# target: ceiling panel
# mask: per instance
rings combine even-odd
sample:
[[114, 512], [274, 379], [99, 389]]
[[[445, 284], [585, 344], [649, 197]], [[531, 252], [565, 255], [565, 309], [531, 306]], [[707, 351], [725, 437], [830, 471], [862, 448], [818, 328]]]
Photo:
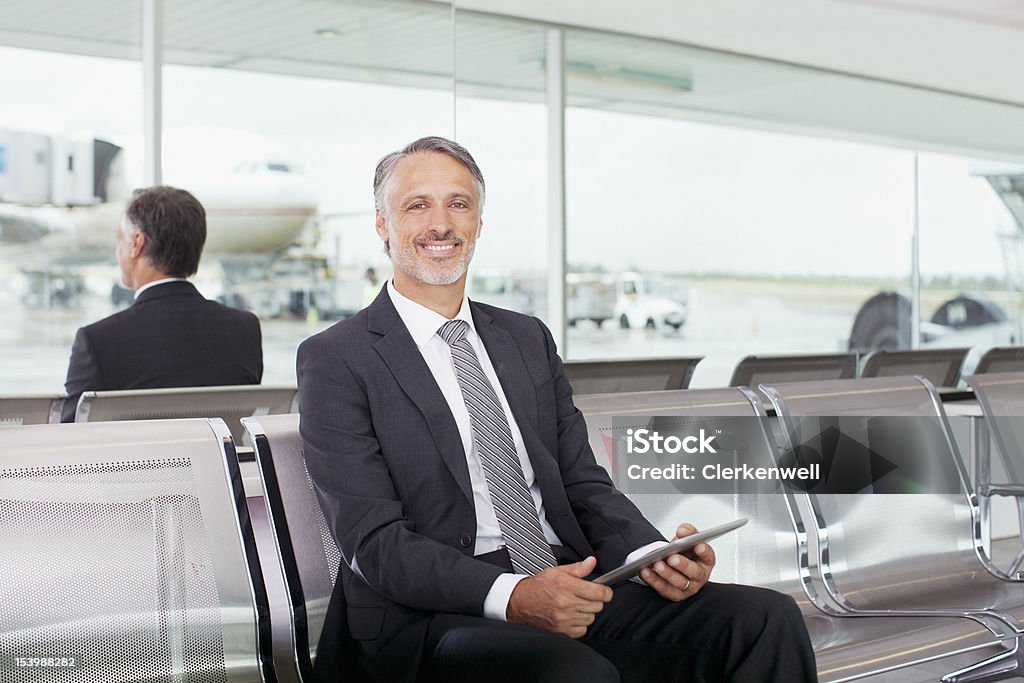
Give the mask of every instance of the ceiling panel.
[[980, 22], [1024, 29], [1024, 3], [1019, 0], [842, 0], [851, 3], [943, 15]]
[[[541, 102], [545, 95], [545, 26], [460, 11], [453, 28], [450, 8], [437, 3], [402, 0], [165, 0], [165, 60], [169, 63], [442, 89], [452, 88], [453, 59], [457, 56], [458, 95]], [[577, 105], [684, 118], [712, 118], [841, 135], [874, 137], [1024, 154], [1024, 109], [648, 39], [569, 28], [566, 32], [568, 102]], [[0, 44], [136, 60], [140, 54], [138, 0], [92, 0], [88, 3], [65, 0], [0, 0]], [[1024, 11], [1024, 3], [979, 0], [978, 6], [1008, 22]], [[930, 11], [964, 3], [942, 0], [842, 0], [905, 7], [929, 7]], [[458, 44], [455, 56], [452, 49], [453, 32]]]

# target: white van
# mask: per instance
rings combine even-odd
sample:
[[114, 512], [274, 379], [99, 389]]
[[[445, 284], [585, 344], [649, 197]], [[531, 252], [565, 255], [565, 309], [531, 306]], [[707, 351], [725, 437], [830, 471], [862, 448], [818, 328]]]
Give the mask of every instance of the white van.
[[666, 327], [678, 330], [685, 324], [687, 316], [687, 297], [685, 285], [671, 283], [662, 277], [645, 275], [633, 272], [621, 274], [619, 279], [616, 305], [614, 314], [622, 328], [635, 328], [662, 329]]

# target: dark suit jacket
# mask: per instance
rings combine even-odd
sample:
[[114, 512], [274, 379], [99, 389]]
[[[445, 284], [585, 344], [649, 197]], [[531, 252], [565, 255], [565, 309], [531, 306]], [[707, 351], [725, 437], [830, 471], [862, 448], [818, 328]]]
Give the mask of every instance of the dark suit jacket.
[[[381, 680], [413, 680], [418, 667], [427, 620], [432, 613], [449, 612], [482, 616], [485, 596], [503, 569], [474, 558], [476, 520], [466, 457], [454, 418], [430, 371], [384, 288], [370, 307], [303, 342], [298, 352], [301, 428], [307, 466], [332, 533], [344, 556], [332, 606], [345, 599], [350, 635], [361, 642], [366, 668]], [[596, 555], [600, 571], [617, 567], [629, 552], [663, 537], [614, 486], [590, 450], [585, 422], [572, 402], [572, 392], [548, 329], [536, 318], [471, 302], [472, 317], [521, 431], [541, 491], [547, 518], [563, 543], [581, 557]], [[335, 634], [324, 632], [318, 656], [342, 648]]]
[[178, 281], [158, 285], [142, 292], [130, 307], [78, 330], [72, 349], [65, 389], [68, 395], [62, 417], [64, 423], [73, 421], [79, 397], [85, 391], [228, 385], [259, 384], [263, 373], [261, 332], [258, 318], [251, 313], [230, 308], [204, 298], [190, 282]]

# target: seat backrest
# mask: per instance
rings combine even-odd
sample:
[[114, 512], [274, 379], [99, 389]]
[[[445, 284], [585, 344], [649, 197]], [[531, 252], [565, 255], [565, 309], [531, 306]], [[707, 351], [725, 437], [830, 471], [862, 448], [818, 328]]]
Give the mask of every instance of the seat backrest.
[[248, 681], [275, 680], [269, 646], [266, 597], [230, 435], [222, 421], [195, 420], [26, 426], [0, 430], [0, 589], [0, 651], [6, 656], [69, 656], [75, 659], [73, 680], [114, 683], [132, 680]]
[[261, 474], [269, 517], [289, 596], [291, 615], [291, 641], [294, 645], [297, 668], [302, 679], [309, 680], [325, 618], [342, 557], [330, 533], [305, 466], [298, 414], [243, 418], [242, 422], [252, 440]]
[[974, 370], [974, 374], [1018, 372], [1024, 372], [1024, 347], [994, 347], [985, 352], [979, 360]]
[[734, 581], [776, 588], [801, 598], [806, 567], [801, 568], [801, 558], [806, 559], [806, 541], [802, 528], [794, 527], [795, 517], [788, 507], [790, 500], [782, 493], [759, 494], [733, 492], [685, 493], [631, 493], [625, 474], [627, 465], [653, 456], [626, 455], [623, 443], [629, 430], [650, 426], [650, 415], [662, 420], [669, 417], [676, 426], [685, 421], [685, 429], [730, 434], [728, 449], [736, 449], [736, 459], [754, 466], [770, 466], [773, 460], [774, 441], [768, 433], [760, 400], [748, 388], [727, 388], [579, 396], [575, 402], [587, 422], [590, 444], [598, 461], [609, 470], [616, 485], [625, 492], [649, 521], [668, 537], [674, 536], [677, 525], [688, 520], [700, 529], [717, 525], [738, 517], [749, 517], [747, 526], [714, 541], [717, 563], [714, 576], [721, 581]]
[[565, 372], [576, 395], [687, 389], [696, 367], [703, 357], [696, 357], [566, 361], [564, 365]]
[[219, 417], [228, 425], [236, 444], [243, 445], [245, 435], [240, 423], [242, 417], [295, 412], [297, 389], [293, 386], [243, 385], [91, 392], [84, 392], [79, 401], [74, 421], [84, 422], [165, 419], [200, 417]]
[[27, 394], [25, 395], [10, 395], [0, 396], [0, 427], [34, 424], [59, 423], [65, 396], [57, 394]]
[[899, 351], [889, 351], [881, 350], [870, 353], [865, 359], [860, 374], [862, 378], [908, 376], [918, 375], [925, 377], [934, 385], [940, 387], [951, 387], [956, 386], [964, 360], [969, 350], [968, 348], [938, 349]]
[[965, 378], [966, 382], [972, 388], [985, 416], [985, 421], [995, 443], [1005, 470], [1010, 479], [1007, 483], [1024, 485], [1024, 371], [1003, 373], [975, 374]]
[[855, 377], [857, 368], [857, 353], [842, 353], [839, 354], [748, 356], [738, 363], [729, 382], [729, 386], [739, 386], [756, 387], [762, 384], [782, 382], [846, 379]]
[[812, 513], [807, 521], [818, 535], [818, 569], [823, 581], [844, 608], [859, 610], [969, 610], [999, 604], [1002, 583], [985, 571], [973, 531], [977, 510], [968, 475], [933, 385], [921, 377], [887, 377], [827, 382], [809, 382], [761, 386], [782, 420], [788, 453], [821, 463], [822, 482], [805, 494]]

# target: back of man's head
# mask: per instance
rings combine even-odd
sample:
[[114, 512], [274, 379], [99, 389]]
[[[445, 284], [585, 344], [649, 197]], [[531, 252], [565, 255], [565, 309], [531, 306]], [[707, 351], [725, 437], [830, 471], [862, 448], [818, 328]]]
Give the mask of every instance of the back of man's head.
[[186, 278], [197, 272], [207, 231], [205, 210], [196, 198], [187, 191], [166, 185], [136, 190], [127, 205], [125, 214], [132, 227], [145, 235], [146, 243], [143, 252], [155, 269], [168, 276]]

